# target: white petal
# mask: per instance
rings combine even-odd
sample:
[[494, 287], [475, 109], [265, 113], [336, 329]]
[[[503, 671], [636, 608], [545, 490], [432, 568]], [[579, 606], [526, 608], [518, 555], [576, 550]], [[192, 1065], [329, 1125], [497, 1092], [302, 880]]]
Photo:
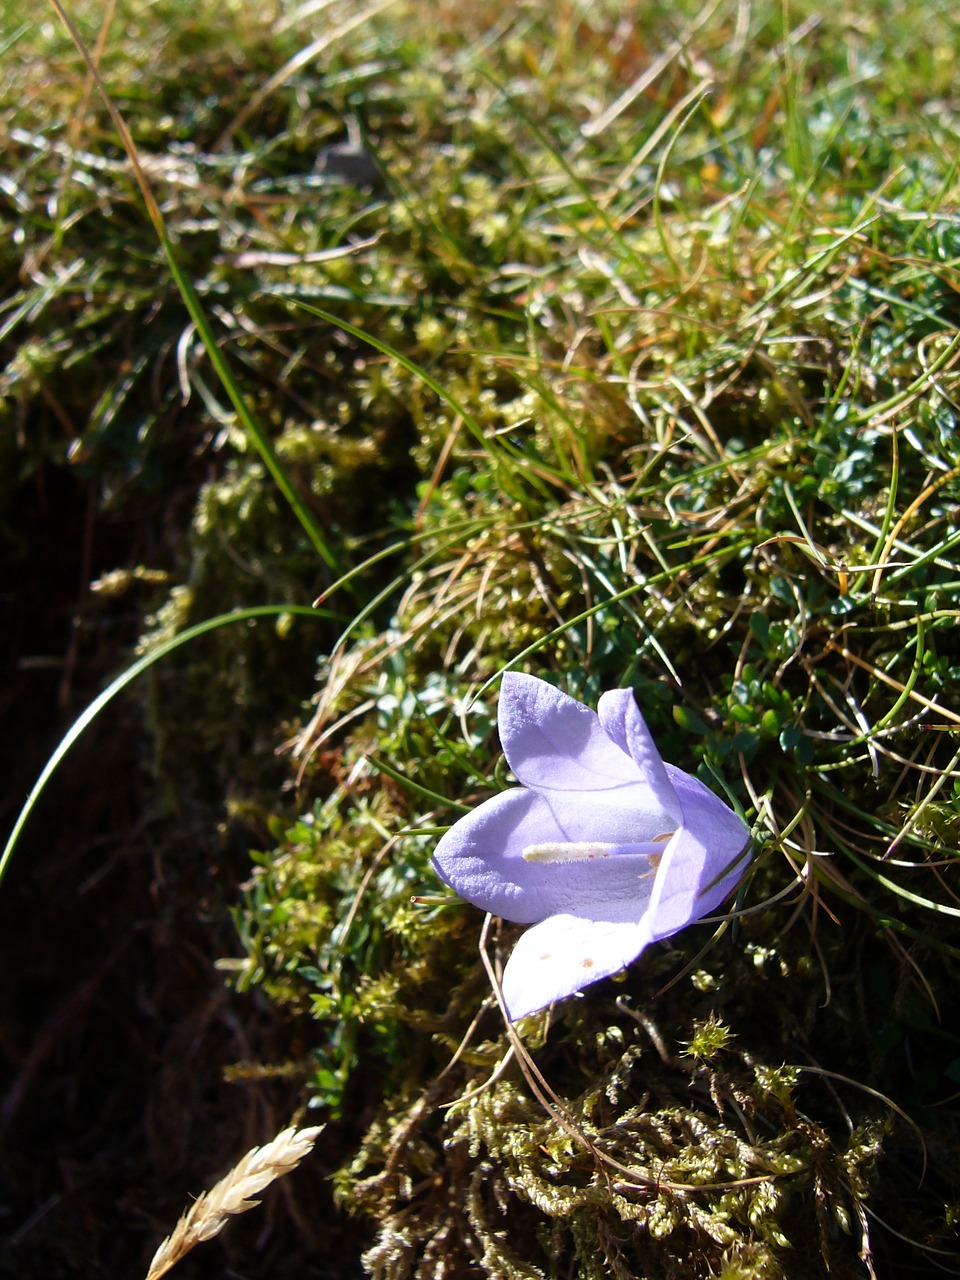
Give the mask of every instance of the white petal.
[[645, 921], [596, 921], [564, 914], [550, 917], [526, 931], [515, 946], [503, 973], [503, 995], [510, 1018], [516, 1020], [619, 970], [636, 958], [651, 939]]

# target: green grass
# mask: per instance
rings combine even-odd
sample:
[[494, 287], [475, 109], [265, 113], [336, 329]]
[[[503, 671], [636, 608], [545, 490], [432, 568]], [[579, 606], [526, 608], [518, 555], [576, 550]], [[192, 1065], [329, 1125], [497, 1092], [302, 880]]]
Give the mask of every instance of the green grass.
[[[4, 475], [8, 494], [45, 469], [82, 468], [107, 512], [178, 494], [171, 591], [151, 629], [162, 637], [231, 609], [323, 600], [343, 621], [320, 632], [318, 690], [290, 694], [287, 767], [299, 804], [280, 797], [236, 917], [241, 955], [224, 962], [237, 982], [310, 1019], [304, 1100], [338, 1117], [364, 1104], [376, 1118], [336, 1178], [341, 1201], [373, 1223], [366, 1264], [375, 1276], [494, 1275], [870, 1276], [870, 1239], [884, 1266], [956, 1265], [957, 1035], [958, 640], [959, 117], [952, 106], [960, 25], [949, 4], [711, 6], [645, 4], [635, 27], [620, 4], [432, 6], [407, 0], [351, 27], [359, 6], [302, 11], [119, 6], [103, 40], [102, 77], [135, 142], [205, 344], [199, 344], [102, 104], [84, 93], [78, 55], [54, 21], [23, 30], [3, 71], [7, 160], [0, 237]], [[729, 793], [755, 826], [757, 853], [733, 929], [700, 928], [524, 1028], [528, 1049], [561, 1106], [513, 1062], [481, 1088], [510, 1047], [477, 953], [478, 913], [439, 894], [427, 865], [439, 829], [506, 781], [495, 738], [496, 679], [509, 666], [544, 674], [584, 700], [630, 683], [665, 757]], [[153, 709], [161, 760], [191, 759], [226, 794], [251, 738], [236, 733], [235, 691], [289, 678], [276, 636], [234, 664], [227, 648], [212, 684], [187, 665], [174, 704]], [[320, 179], [317, 151], [342, 139], [349, 118], [376, 159], [382, 180], [361, 189]], [[270, 90], [269, 78], [326, 31], [330, 43]], [[98, 13], [80, 5], [73, 14], [92, 47]], [[627, 90], [664, 53], [660, 69], [631, 101]], [[917, 1133], [924, 1133], [932, 1164], [922, 1184]]]

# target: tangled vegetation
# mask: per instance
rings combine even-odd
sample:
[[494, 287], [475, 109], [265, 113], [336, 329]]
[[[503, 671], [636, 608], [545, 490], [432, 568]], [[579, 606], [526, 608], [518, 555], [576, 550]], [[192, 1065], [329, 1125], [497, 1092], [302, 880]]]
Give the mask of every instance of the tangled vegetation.
[[[116, 592], [145, 591], [143, 651], [198, 621], [245, 606], [323, 604], [316, 620], [232, 628], [156, 667], [148, 706], [153, 766], [169, 808], [214, 800], [267, 825], [233, 914], [240, 945], [220, 963], [241, 994], [259, 990], [307, 1028], [290, 1098], [333, 1122], [363, 1116], [363, 1133], [331, 1172], [354, 1262], [382, 1280], [446, 1277], [863, 1277], [958, 1265], [957, 836], [960, 818], [958, 589], [960, 266], [956, 17], [947, 5], [791, 3], [434, 5], [429, 25], [417, 3], [278, 6], [268, 19], [240, 5], [188, 15], [169, 0], [106, 21], [100, 69], [138, 149], [180, 267], [192, 282], [235, 380], [323, 539], [324, 555], [282, 496], [214, 374], [141, 207], [135, 180], [94, 94], [64, 110], [79, 61], [55, 25], [13, 32], [23, 64], [6, 68], [0, 264], [12, 288], [3, 314], [2, 436], [8, 492], [63, 469], [90, 482], [101, 515], [147, 510], [158, 548], [119, 558]], [[497, 678], [508, 666], [536, 672], [592, 705], [604, 688], [631, 685], [663, 755], [726, 795], [752, 822], [757, 853], [730, 919], [689, 929], [621, 974], [511, 1030], [489, 981], [516, 934], [443, 892], [427, 865], [438, 834], [466, 808], [507, 784], [495, 733]], [[88, 633], [109, 618], [109, 578], [86, 610]], [[28, 555], [4, 517], [10, 555]]]

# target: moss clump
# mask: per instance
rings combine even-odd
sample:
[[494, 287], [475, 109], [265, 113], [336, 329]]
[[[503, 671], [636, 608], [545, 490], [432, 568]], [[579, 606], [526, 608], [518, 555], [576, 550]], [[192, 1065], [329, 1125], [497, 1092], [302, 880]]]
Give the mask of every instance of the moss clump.
[[[371, 1129], [356, 1160], [340, 1174], [341, 1199], [377, 1222], [377, 1242], [364, 1259], [372, 1275], [393, 1278], [463, 1273], [473, 1265], [497, 1277], [585, 1274], [766, 1277], [790, 1274], [856, 1274], [863, 1242], [861, 1201], [874, 1180], [885, 1125], [879, 1119], [844, 1135], [829, 1132], [803, 1108], [814, 1098], [795, 1072], [758, 1068], [747, 1054], [728, 1052], [722, 1068], [684, 1067], [682, 1060], [662, 1057], [666, 1028], [645, 1017], [605, 1024], [612, 1005], [601, 996], [596, 1011], [581, 1006], [552, 1026], [535, 1058], [552, 1084], [560, 1074], [583, 1092], [544, 1095], [550, 1084], [525, 1083], [516, 1068], [505, 1077], [489, 1070], [508, 1043], [477, 1045], [486, 1062], [481, 1073], [450, 1066], [422, 1096], [390, 1106], [389, 1116]], [[591, 1046], [590, 1066], [570, 1060], [585, 1043]]]
[[[143, 541], [101, 567], [159, 591], [145, 644], [238, 604], [301, 605], [324, 592], [326, 614], [308, 637], [302, 624], [219, 633], [156, 680], [152, 726], [158, 775], [185, 779], [151, 797], [169, 812], [188, 812], [201, 794], [259, 818], [256, 792], [289, 782], [235, 913], [243, 953], [224, 966], [302, 1021], [307, 1101], [364, 1130], [337, 1181], [343, 1201], [373, 1222], [367, 1267], [379, 1275], [862, 1275], [870, 1267], [865, 1203], [922, 1246], [941, 1248], [955, 1216], [956, 977], [954, 846], [960, 805], [950, 695], [960, 673], [956, 633], [956, 300], [955, 43], [948, 16], [897, 2], [850, 14], [817, 6], [646, 4], [635, 29], [618, 6], [441, 4], [429, 32], [416, 5], [393, 5], [260, 94], [306, 43], [303, 20], [341, 21], [337, 8], [292, 10], [265, 35], [248, 6], [229, 6], [196, 25], [155, 4], [125, 24], [125, 45], [104, 50], [104, 72], [144, 153], [177, 255], [294, 487], [321, 522], [345, 579], [316, 562], [215, 387], [99, 106], [85, 103], [81, 146], [75, 54], [52, 27], [5, 67], [9, 173], [0, 210], [0, 258], [12, 298], [1, 333], [5, 477], [79, 476], [111, 519], [145, 508]], [[479, 919], [438, 890], [427, 864], [440, 829], [508, 781], [494, 738], [495, 677], [510, 663], [547, 675], [590, 702], [607, 686], [633, 685], [664, 755], [730, 795], [755, 823], [757, 856], [733, 925], [719, 938], [697, 929], [523, 1029], [528, 1061], [498, 1021], [475, 947]], [[367, 147], [369, 183], [330, 182], [330, 160], [348, 127]], [[900, 1113], [916, 1116], [942, 1166], [921, 1189], [916, 1142]], [[22, 555], [23, 541], [5, 507], [0, 538]], [[643, 94], [631, 88], [672, 48]]]

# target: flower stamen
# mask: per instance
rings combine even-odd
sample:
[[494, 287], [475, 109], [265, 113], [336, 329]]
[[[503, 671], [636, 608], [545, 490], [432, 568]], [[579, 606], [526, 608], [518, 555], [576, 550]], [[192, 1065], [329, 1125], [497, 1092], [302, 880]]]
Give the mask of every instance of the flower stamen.
[[522, 850], [522, 857], [526, 862], [545, 863], [559, 863], [589, 860], [609, 857], [616, 852], [619, 846], [613, 843], [595, 842], [578, 842], [574, 843], [552, 842], [532, 844]]

